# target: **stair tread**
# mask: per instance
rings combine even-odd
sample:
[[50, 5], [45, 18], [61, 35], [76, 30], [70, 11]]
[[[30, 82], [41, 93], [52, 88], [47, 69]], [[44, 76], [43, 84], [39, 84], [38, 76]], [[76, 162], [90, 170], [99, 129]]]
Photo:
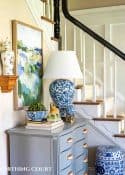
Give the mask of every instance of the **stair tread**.
[[44, 16], [41, 16], [41, 20], [42, 19], [53, 24], [54, 24], [56, 23], [52, 20]]
[[112, 115], [107, 115], [107, 117], [105, 118], [102, 117], [98, 118], [93, 118], [93, 120], [98, 121], [117, 121], [115, 122], [120, 121], [121, 121], [125, 118], [122, 116], [118, 115], [117, 118], [113, 118], [115, 117]]
[[41, 0], [41, 1], [46, 3], [48, 1], [46, 0]]
[[125, 138], [125, 133], [123, 134], [117, 134], [113, 135], [114, 137]]
[[76, 84], [75, 89], [82, 89], [83, 87], [83, 85], [77, 85]]
[[60, 40], [54, 37], [51, 37], [51, 40], [57, 41], [58, 42]]
[[104, 100], [96, 100], [96, 102], [95, 102], [91, 100], [88, 100], [84, 101], [75, 101], [72, 103], [79, 105], [98, 105], [104, 102], [102, 101]]

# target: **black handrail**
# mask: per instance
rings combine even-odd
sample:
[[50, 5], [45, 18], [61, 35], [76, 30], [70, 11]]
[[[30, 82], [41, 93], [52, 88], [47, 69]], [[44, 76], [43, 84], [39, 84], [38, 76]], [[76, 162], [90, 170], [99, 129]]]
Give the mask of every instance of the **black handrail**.
[[85, 32], [100, 43], [110, 50], [124, 60], [125, 60], [125, 53], [124, 53], [120, 50], [114, 46], [109, 42], [104, 39], [99, 35], [83, 24], [78, 20], [72, 16], [70, 14], [68, 10], [68, 7], [67, 0], [62, 0], [62, 10], [65, 17], [66, 18], [74, 24]]
[[54, 28], [54, 37], [58, 39], [60, 38], [60, 13], [59, 9], [60, 5], [60, 1], [58, 0], [53, 0], [54, 2], [54, 23], [55, 21]]

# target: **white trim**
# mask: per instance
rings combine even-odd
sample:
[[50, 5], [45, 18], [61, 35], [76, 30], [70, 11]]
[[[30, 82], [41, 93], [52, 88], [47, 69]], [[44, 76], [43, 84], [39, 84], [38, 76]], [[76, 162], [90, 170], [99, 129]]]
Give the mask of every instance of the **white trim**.
[[64, 22], [64, 49], [66, 52], [67, 48], [67, 21], [65, 17]]
[[74, 24], [73, 29], [73, 46], [75, 52], [76, 50], [76, 26]]
[[110, 13], [118, 11], [121, 12], [121, 10], [125, 10], [125, 5], [121, 5], [119, 6], [115, 6], [105, 7], [95, 8], [87, 9], [72, 11], [70, 11], [71, 14], [76, 16], [77, 14], [77, 16], [85, 14], [100, 13], [105, 12], [109, 12]]
[[86, 58], [85, 45], [85, 34], [84, 32], [82, 37], [83, 43], [83, 56], [82, 54], [83, 58], [82, 70], [83, 74], [83, 85], [84, 85], [82, 89], [82, 100], [85, 100], [86, 84]]
[[93, 39], [93, 64], [92, 62], [93, 66], [93, 101], [96, 102], [96, 53], [95, 42]]
[[114, 118], [118, 117], [117, 116], [117, 58], [115, 54], [114, 59]]

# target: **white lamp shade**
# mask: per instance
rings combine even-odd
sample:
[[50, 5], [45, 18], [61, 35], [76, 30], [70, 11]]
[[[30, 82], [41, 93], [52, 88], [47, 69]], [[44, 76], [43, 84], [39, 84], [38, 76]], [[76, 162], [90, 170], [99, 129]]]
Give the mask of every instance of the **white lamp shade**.
[[43, 78], [46, 79], [83, 79], [83, 76], [79, 66], [77, 57], [75, 51], [55, 51], [57, 52], [53, 52], [50, 57], [47, 64], [44, 74]]

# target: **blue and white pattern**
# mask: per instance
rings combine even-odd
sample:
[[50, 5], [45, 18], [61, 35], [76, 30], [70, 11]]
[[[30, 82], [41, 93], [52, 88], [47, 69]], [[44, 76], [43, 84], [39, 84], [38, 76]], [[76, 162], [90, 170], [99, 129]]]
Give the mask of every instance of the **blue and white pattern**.
[[72, 116], [74, 116], [75, 110], [73, 105], [70, 105], [65, 108], [59, 108], [60, 110], [61, 117]]
[[122, 149], [116, 146], [111, 146], [113, 145], [108, 146], [107, 145], [103, 146], [99, 146], [97, 149], [96, 156], [96, 175], [124, 175], [124, 171], [125, 163], [124, 164], [125, 158], [125, 154]]
[[74, 111], [74, 107], [72, 103], [75, 91], [74, 86], [74, 85], [71, 81], [62, 79], [58, 79], [60, 80], [54, 80], [56, 81], [52, 82], [49, 89], [51, 97], [52, 97], [53, 101], [58, 108], [59, 108], [61, 115], [61, 117], [66, 117], [67, 115], [70, 116], [74, 115], [75, 109]]
[[47, 118], [47, 111], [27, 111], [27, 117], [33, 121], [41, 121]]

